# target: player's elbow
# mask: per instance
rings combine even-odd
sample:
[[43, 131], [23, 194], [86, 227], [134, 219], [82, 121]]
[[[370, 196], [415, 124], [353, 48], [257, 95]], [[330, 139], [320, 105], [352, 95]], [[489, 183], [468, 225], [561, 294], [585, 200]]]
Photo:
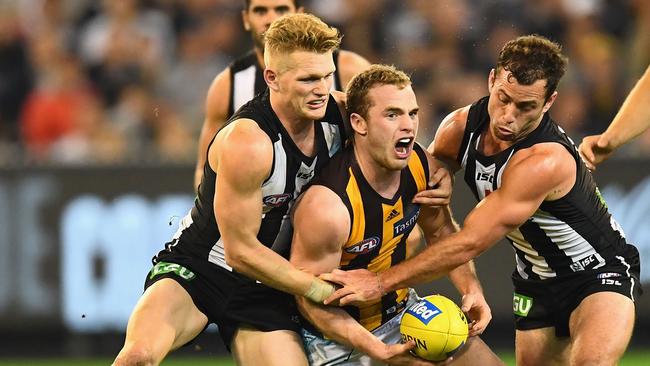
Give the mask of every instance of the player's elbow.
[[251, 256], [247, 252], [246, 248], [242, 245], [234, 245], [225, 240], [224, 239], [225, 253], [225, 260], [227, 265], [233, 268], [236, 272], [246, 273], [246, 268], [249, 267], [248, 263]]

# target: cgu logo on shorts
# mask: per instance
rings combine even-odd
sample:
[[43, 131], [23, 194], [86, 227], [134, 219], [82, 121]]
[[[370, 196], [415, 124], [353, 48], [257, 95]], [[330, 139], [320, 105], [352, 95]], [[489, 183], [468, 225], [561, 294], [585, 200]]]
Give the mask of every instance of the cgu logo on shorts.
[[423, 300], [411, 306], [406, 312], [420, 320], [423, 324], [427, 325], [430, 321], [438, 315], [443, 312], [433, 304], [425, 300]]
[[515, 314], [524, 317], [526, 317], [533, 305], [533, 299], [530, 297], [515, 293], [514, 292], [513, 301], [513, 310]]
[[280, 194], [270, 195], [263, 198], [263, 203], [267, 206], [274, 207], [278, 207], [288, 202], [289, 202], [292, 197], [292, 194], [288, 193], [283, 193], [285, 194]]
[[379, 245], [379, 237], [371, 237], [349, 247], [345, 248], [346, 253], [356, 254], [360, 255], [369, 253], [371, 251]]
[[167, 273], [174, 273], [180, 277], [188, 281], [193, 279], [197, 276], [194, 273], [185, 267], [175, 263], [159, 262], [152, 268], [150, 274], [149, 278], [152, 279], [156, 276]]

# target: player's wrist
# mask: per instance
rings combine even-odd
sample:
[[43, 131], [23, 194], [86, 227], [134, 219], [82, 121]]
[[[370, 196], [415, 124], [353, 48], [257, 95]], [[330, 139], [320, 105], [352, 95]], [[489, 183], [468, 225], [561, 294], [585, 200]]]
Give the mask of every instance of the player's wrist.
[[303, 296], [313, 302], [317, 303], [322, 304], [324, 300], [330, 296], [335, 290], [334, 286], [324, 281], [317, 278], [313, 278], [311, 282], [310, 286]]
[[382, 278], [380, 273], [378, 272], [376, 272], [376, 277], [378, 292], [380, 293], [381, 297], [385, 296], [388, 292], [386, 291], [384, 286], [382, 283]]

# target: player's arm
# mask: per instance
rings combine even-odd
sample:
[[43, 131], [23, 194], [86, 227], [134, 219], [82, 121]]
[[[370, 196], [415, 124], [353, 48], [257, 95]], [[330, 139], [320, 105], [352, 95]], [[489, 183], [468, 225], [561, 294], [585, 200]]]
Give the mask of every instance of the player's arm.
[[349, 51], [343, 50], [339, 50], [338, 63], [338, 70], [342, 85], [341, 84], [342, 91], [345, 91], [350, 80], [357, 74], [361, 72], [366, 70], [371, 64], [364, 58], [356, 53]]
[[515, 153], [503, 175], [501, 187], [482, 200], [468, 215], [460, 231], [449, 236], [428, 247], [418, 255], [403, 263], [390, 269], [382, 275], [382, 286], [388, 291], [439, 277], [474, 258], [486, 250], [507, 234], [526, 222], [545, 199], [556, 199], [567, 192], [575, 181], [576, 162], [562, 145], [552, 143], [548, 143]]
[[305, 296], [314, 301], [321, 301], [333, 290], [332, 286], [306, 272], [301, 271], [292, 266], [286, 259], [261, 243], [257, 238], [262, 218], [262, 184], [271, 172], [273, 153], [273, 147], [270, 140], [254, 121], [241, 118], [222, 130], [209, 150], [209, 164], [216, 172], [214, 207], [215, 215], [224, 244], [227, 263], [240, 273], [274, 288], [296, 295]]
[[230, 68], [228, 67], [219, 74], [213, 81], [208, 91], [205, 103], [205, 116], [199, 137], [197, 159], [194, 176], [194, 187], [197, 191], [202, 178], [205, 161], [209, 144], [217, 131], [224, 125], [228, 117], [228, 105], [230, 97]]
[[[470, 325], [470, 336], [480, 335], [487, 326], [492, 318], [491, 311], [485, 299], [484, 294], [476, 273], [473, 261], [470, 261], [461, 265], [449, 272], [448, 277], [462, 296], [462, 300], [461, 309], [468, 314], [472, 321]], [[441, 239], [459, 231], [459, 227], [454, 220], [449, 206], [444, 206], [439, 208], [425, 207], [421, 208], [421, 215], [418, 223], [423, 231], [427, 245], [433, 245]], [[437, 160], [427, 154], [429, 162], [430, 170], [439, 164]]]
[[634, 87], [623, 103], [622, 106], [605, 132], [599, 135], [588, 136], [584, 138], [579, 148], [580, 153], [589, 169], [594, 170], [596, 165], [607, 159], [617, 148], [639, 135], [650, 127], [650, 85], [650, 67], [649, 65], [644, 74]]
[[[298, 268], [316, 275], [330, 271], [339, 266], [343, 245], [347, 239], [350, 228], [349, 214], [344, 204], [336, 194], [326, 187], [316, 185], [309, 188], [301, 197], [294, 210], [293, 217], [294, 232], [291, 253], [291, 263]], [[414, 364], [431, 365], [423, 361], [421, 362], [408, 354], [408, 350], [414, 347], [414, 343], [387, 345], [377, 338], [341, 308], [320, 305], [298, 296], [296, 298], [299, 310], [304, 317], [329, 339], [357, 349], [374, 359], [391, 364], [408, 360]]]
[[[438, 278], [474, 258], [493, 245], [508, 233], [517, 228], [531, 216], [545, 199], [557, 198], [568, 191], [575, 181], [576, 162], [564, 147], [558, 144], [549, 143], [526, 150], [535, 150], [534, 154], [523, 150], [516, 153], [503, 174], [501, 187], [482, 200], [468, 215], [461, 230], [428, 247], [417, 255], [384, 272], [380, 278], [382, 288], [387, 291], [429, 281]], [[378, 298], [379, 294], [369, 291], [370, 287], [344, 273], [333, 273], [322, 278], [345, 286], [336, 291], [326, 302], [339, 300], [343, 304]]]

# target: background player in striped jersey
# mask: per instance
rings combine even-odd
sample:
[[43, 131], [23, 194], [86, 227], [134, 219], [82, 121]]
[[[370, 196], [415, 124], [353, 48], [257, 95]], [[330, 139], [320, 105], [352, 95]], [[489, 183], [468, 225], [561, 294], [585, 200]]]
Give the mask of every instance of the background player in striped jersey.
[[[457, 230], [447, 206], [422, 208], [412, 202], [414, 195], [425, 189], [430, 175], [442, 167], [415, 140], [418, 127], [418, 105], [408, 75], [390, 66], [374, 65], [351, 80], [347, 92], [348, 113], [354, 133], [351, 144], [332, 158], [297, 203], [293, 216], [294, 230], [291, 261], [295, 266], [317, 274], [328, 272], [335, 268], [351, 269], [366, 268], [375, 273], [379, 273], [406, 259], [409, 254], [407, 238], [418, 221], [430, 243]], [[356, 307], [338, 308], [321, 306], [297, 297], [300, 310], [309, 322], [303, 322], [303, 337], [311, 365], [359, 364], [426, 365], [430, 364], [409, 354], [408, 350], [414, 346], [413, 342], [401, 345], [399, 327], [401, 316], [406, 307], [418, 300], [417, 294], [406, 287], [382, 294], [381, 299]], [[476, 321], [471, 330], [472, 335], [480, 334], [492, 317], [471, 261], [450, 272], [451, 280], [463, 296], [463, 307]], [[479, 338], [470, 338], [469, 343], [455, 357], [454, 365], [503, 365]]]
[[[199, 140], [194, 185], [197, 190], [203, 174], [203, 168], [209, 143], [214, 135], [224, 124], [232, 114], [244, 104], [266, 88], [263, 73], [265, 65], [264, 60], [264, 45], [263, 34], [274, 20], [285, 14], [291, 14], [304, 11], [299, 0], [245, 0], [245, 8], [242, 12], [242, 18], [245, 29], [250, 33], [253, 41], [254, 49], [232, 62], [230, 66], [217, 75], [208, 91], [205, 107], [205, 116]], [[333, 54], [336, 70], [333, 76], [333, 90], [342, 90], [352, 76], [366, 68], [370, 64], [364, 58], [355, 53], [344, 50], [337, 50]]]
[[346, 285], [327, 300], [341, 299], [342, 304], [380, 298], [382, 292], [413, 285], [439, 276], [475, 257], [505, 236], [515, 250], [516, 268], [512, 275], [515, 289], [513, 302], [516, 324], [516, 365], [615, 365], [623, 354], [631, 337], [635, 315], [634, 299], [640, 292], [638, 278], [640, 269], [638, 249], [626, 242], [622, 229], [610, 215], [590, 173], [580, 158], [575, 146], [547, 113], [557, 96], [556, 87], [566, 68], [566, 60], [557, 44], [538, 36], [523, 36], [506, 43], [488, 79], [489, 96], [450, 114], [441, 124], [431, 148], [435, 156], [465, 170], [464, 178], [480, 202], [467, 216], [462, 230], [425, 249], [422, 253], [382, 273], [377, 287], [375, 274], [362, 270], [350, 272], [337, 271], [320, 277]]

